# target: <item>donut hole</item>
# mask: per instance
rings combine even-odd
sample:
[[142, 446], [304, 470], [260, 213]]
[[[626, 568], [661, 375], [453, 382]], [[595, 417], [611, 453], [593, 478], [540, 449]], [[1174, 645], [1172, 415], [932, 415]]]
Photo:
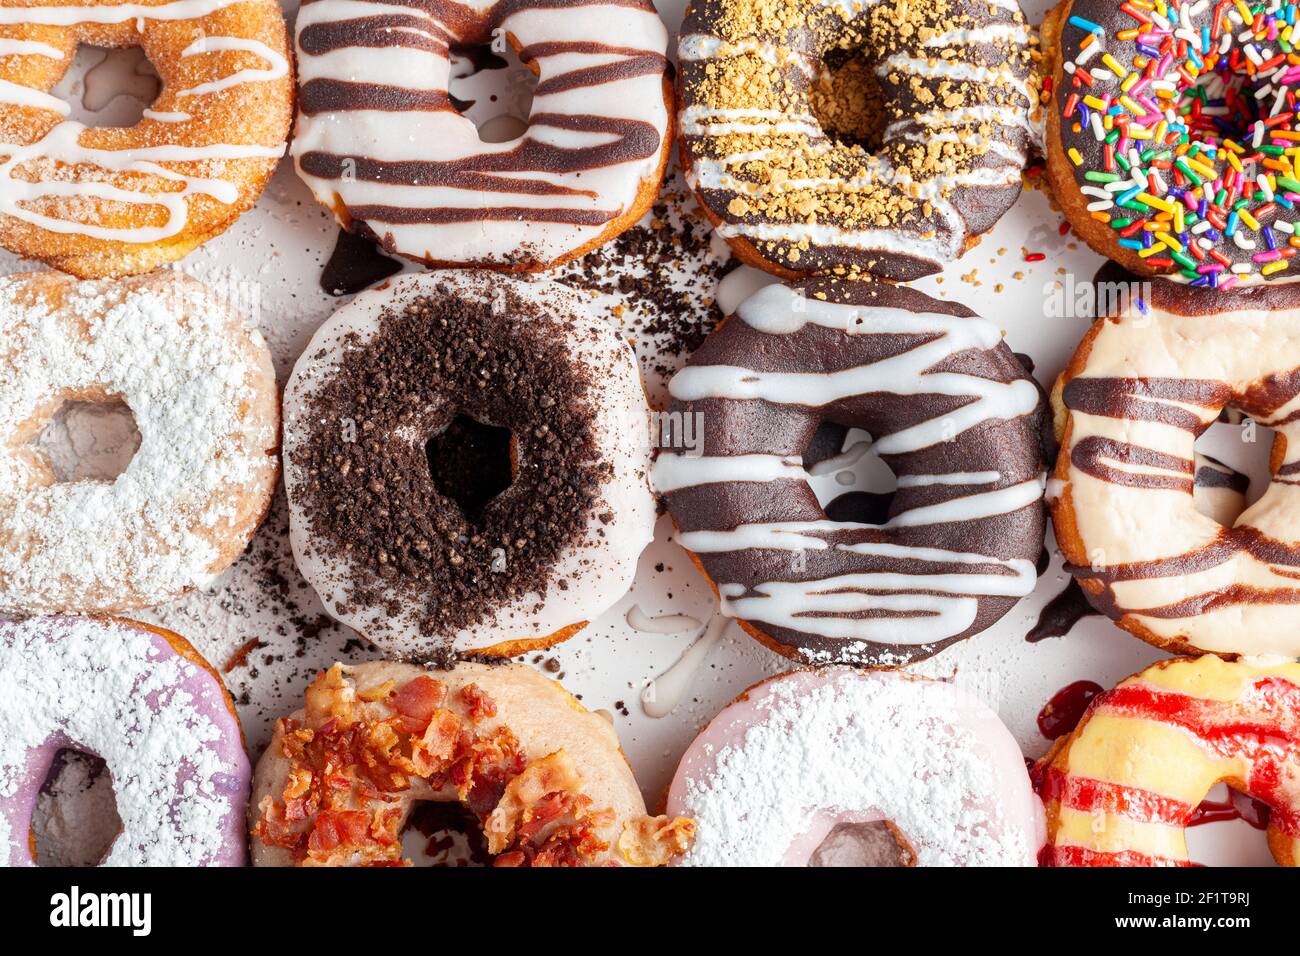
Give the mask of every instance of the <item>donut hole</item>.
[[513, 433], [508, 429], [486, 424], [464, 414], [455, 417], [446, 428], [429, 438], [425, 450], [432, 481], [439, 493], [456, 503], [466, 517], [472, 521], [481, 515], [488, 504], [513, 484]]
[[41, 866], [89, 867], [98, 865], [108, 853], [122, 828], [116, 802], [111, 774], [103, 760], [92, 754], [72, 748], [64, 748], [57, 753], [39, 793], [32, 819], [32, 830], [37, 864]]
[[71, 106], [69, 118], [90, 127], [129, 128], [136, 125], [161, 91], [162, 82], [157, 71], [142, 48], [138, 46], [108, 48], [83, 44], [78, 47], [67, 72], [53, 90], [53, 94], [62, 98]]
[[113, 481], [128, 468], [141, 444], [141, 437], [134, 415], [124, 400], [115, 395], [99, 401], [65, 400], [46, 422], [31, 444], [48, 466], [54, 483], [82, 481]]
[[491, 44], [458, 47], [452, 50], [448, 91], [453, 106], [476, 126], [480, 141], [486, 143], [505, 143], [520, 138], [528, 128], [537, 75], [520, 60], [513, 44], [504, 42], [504, 38], [495, 38]]
[[1271, 814], [1268, 805], [1222, 783], [1215, 785], [1199, 805], [1185, 833], [1189, 859], [1201, 865], [1220, 866], [1275, 866], [1276, 862], [1264, 836]]
[[1238, 412], [1226, 410], [1224, 414], [1198, 437], [1195, 443], [1196, 461], [1194, 498], [1197, 510], [1226, 527], [1232, 527], [1241, 513], [1265, 495], [1270, 482], [1269, 459], [1274, 437], [1272, 431]]
[[487, 867], [491, 865], [492, 858], [480, 822], [463, 804], [455, 801], [421, 801], [415, 803], [401, 834], [404, 856], [416, 865], [433, 866]]
[[802, 456], [809, 483], [828, 517], [834, 521], [874, 524], [883, 524], [887, 520], [897, 485], [897, 477], [875, 451], [870, 434], [859, 428], [823, 421]]
[[814, 867], [905, 867], [917, 865], [916, 853], [898, 828], [888, 821], [877, 820], [866, 822], [843, 822], [835, 825], [810, 856], [808, 865]]
[[811, 110], [826, 135], [837, 144], [850, 147], [857, 146], [873, 153], [882, 146], [885, 127], [884, 93], [868, 60], [856, 51], [832, 50], [823, 58], [818, 74], [811, 83], [808, 93]]

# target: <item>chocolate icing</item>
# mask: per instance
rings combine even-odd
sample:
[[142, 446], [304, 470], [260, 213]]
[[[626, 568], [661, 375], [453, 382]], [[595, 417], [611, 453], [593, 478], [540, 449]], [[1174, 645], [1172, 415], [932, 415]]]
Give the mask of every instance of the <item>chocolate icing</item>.
[[[847, 552], [834, 547], [800, 552], [800, 563], [791, 562], [791, 552], [758, 547], [696, 555], [713, 582], [738, 582], [751, 589], [766, 582], [818, 580], [853, 573], [942, 574], [1011, 573], [992, 559], [1025, 561], [1031, 575], [1043, 543], [1044, 510], [1037, 500], [1006, 513], [961, 521], [865, 529], [843, 528], [821, 534], [829, 544], [881, 543], [986, 555], [992, 560], [985, 567]], [[673, 400], [673, 413], [702, 415], [705, 456], [804, 455], [823, 424], [864, 429], [878, 441], [907, 427], [945, 416], [970, 401], [965, 397], [930, 393], [905, 395], [884, 391], [853, 396], [824, 407], [729, 399]], [[911, 452], [881, 456], [899, 477], [987, 471], [999, 473], [994, 484], [973, 488], [966, 483], [901, 485], [888, 506], [890, 517], [923, 506], [960, 499], [979, 491], [1038, 480], [1043, 468], [1039, 439], [1042, 404], [1031, 415], [982, 421], [950, 439]], [[780, 373], [827, 373], [880, 363], [939, 336], [848, 332], [809, 323], [775, 341], [740, 318], [729, 318], [693, 356], [687, 368], [718, 365]], [[727, 529], [754, 523], [816, 521], [827, 517], [805, 480], [700, 483], [667, 493], [669, 508], [680, 532]], [[934, 643], [911, 645], [836, 639], [764, 623], [757, 625], [769, 639], [812, 660], [886, 666], [924, 658], [991, 625], [1017, 603], [1014, 597], [980, 595], [974, 621], [957, 635]], [[883, 284], [817, 278], [799, 286], [811, 297], [863, 306], [966, 317], [976, 314], [959, 304], [934, 300], [915, 290]], [[1025, 370], [1004, 342], [993, 348], [962, 350], [929, 370], [960, 372], [1003, 383], [1026, 379]], [[916, 615], [877, 609], [857, 617], [898, 617], [900, 634]]]
[[[884, 95], [882, 115], [889, 132], [878, 156], [895, 168], [911, 168], [916, 157], [906, 152], [919, 142], [934, 145], [954, 131], [963, 144], [991, 140], [1000, 150], [1022, 155], [1029, 147], [1028, 104], [997, 82], [964, 82], [963, 76], [929, 72], [914, 66], [884, 63], [893, 54], [940, 69], [955, 63], [973, 70], [1007, 70], [1019, 80], [1028, 82], [1027, 40], [987, 41], [963, 37], [941, 46], [926, 43], [955, 27], [969, 32], [988, 26], [1007, 28], [1025, 24], [1018, 11], [974, 0], [947, 0], [932, 10], [908, 4], [871, 4], [846, 21], [799, 0], [777, 0], [800, 12], [800, 27], [786, 30], [784, 22], [772, 16], [770, 30], [755, 30], [743, 39], [787, 47], [794, 53], [781, 67], [781, 81], [796, 105], [789, 118], [812, 113], [808, 94], [822, 62], [849, 52], [866, 60]], [[951, 230], [926, 202], [892, 223], [873, 222], [870, 227], [897, 230], [898, 240], [882, 238], [863, 245], [816, 241], [804, 245], [782, 238], [753, 240], [764, 256], [786, 270], [806, 274], [848, 269], [905, 281], [940, 272], [944, 261], [903, 247]], [[992, 184], [957, 174], [947, 195], [963, 224], [958, 244], [991, 228], [1020, 195], [1020, 181]], [[740, 41], [733, 8], [745, 8], [736, 0], [696, 0], [689, 5], [679, 36], [710, 35]], [[699, 59], [679, 58], [679, 108], [685, 117], [693, 107], [710, 107], [705, 87], [724, 56], [717, 54]], [[751, 203], [749, 211], [737, 214], [729, 208], [737, 197], [751, 198], [754, 192], [692, 184], [710, 214], [728, 224], [759, 225], [779, 223]], [[1011, 103], [1024, 120], [1013, 123], [995, 112], [965, 125], [935, 121], [929, 125], [917, 118], [956, 96], [962, 109], [1005, 110]], [[729, 135], [690, 132], [683, 121], [681, 144], [687, 168], [728, 154], [718, 143]], [[972, 175], [1005, 169], [1008, 159], [991, 148], [968, 161]], [[838, 172], [844, 182], [860, 176], [871, 164], [860, 148], [853, 163]], [[887, 42], [861, 41], [883, 22], [895, 24]], [[815, 221], [853, 229], [845, 218], [822, 208]], [[822, 129], [808, 136], [805, 148], [822, 149], [832, 141]], [[908, 188], [882, 179], [880, 191]], [[916, 10], [927, 25], [916, 28], [910, 17]], [[918, 170], [917, 182], [932, 178]]]

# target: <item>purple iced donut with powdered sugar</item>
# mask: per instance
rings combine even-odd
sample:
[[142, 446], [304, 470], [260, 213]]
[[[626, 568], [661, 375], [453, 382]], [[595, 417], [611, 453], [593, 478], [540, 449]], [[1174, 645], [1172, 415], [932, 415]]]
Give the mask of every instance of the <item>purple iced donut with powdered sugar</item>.
[[216, 671], [179, 635], [136, 622], [106, 618], [47, 617], [0, 624], [0, 865], [35, 866], [32, 817], [39, 794], [60, 750], [70, 748], [102, 757], [111, 776], [122, 829], [100, 863], [111, 866], [242, 866], [248, 862], [244, 818], [252, 774], [232, 700]]

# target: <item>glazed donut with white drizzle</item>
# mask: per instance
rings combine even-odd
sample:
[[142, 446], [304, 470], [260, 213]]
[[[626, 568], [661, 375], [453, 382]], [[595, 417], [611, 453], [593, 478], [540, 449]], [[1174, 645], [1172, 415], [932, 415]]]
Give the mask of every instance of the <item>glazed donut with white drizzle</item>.
[[[257, 199], [284, 152], [291, 118], [293, 93], [286, 27], [275, 0], [87, 0], [83, 3], [0, 5], [0, 246], [84, 278], [135, 275], [180, 258], [229, 227]], [[129, 128], [89, 128], [68, 118], [71, 106], [49, 92], [68, 70], [79, 42], [104, 47], [141, 46], [162, 78], [162, 91], [137, 124]]]
[[[1130, 297], [1114, 315], [1097, 320], [1054, 387], [1053, 404], [1062, 449], [1048, 490], [1054, 525], [1064, 557], [1094, 606], [1141, 639], [1177, 653], [1300, 655], [1300, 531], [1300, 442], [1300, 288], [1290, 284], [1255, 284], [1229, 294], [1154, 278], [1143, 297]], [[1271, 480], [1265, 495], [1225, 526], [1194, 508], [1195, 440], [1220, 418], [1224, 407], [1244, 412], [1255, 427], [1274, 428], [1270, 465]]]
[[[747, 632], [774, 650], [803, 662], [893, 666], [924, 658], [988, 627], [1034, 588], [1044, 529], [1040, 392], [994, 326], [964, 307], [893, 285], [822, 278], [794, 287], [770, 285], [746, 300], [710, 337], [671, 382], [673, 419], [694, 416], [703, 432], [702, 455], [665, 448], [658, 457], [653, 476], [680, 532], [677, 538], [720, 592], [723, 613], [740, 619]], [[884, 525], [830, 521], [808, 483], [802, 457], [822, 423], [866, 429], [874, 438], [876, 450], [899, 478]]]
[[679, 124], [684, 168], [706, 214], [744, 262], [788, 278], [817, 273], [868, 273], [901, 281], [938, 272], [986, 233], [1015, 201], [1031, 138], [1030, 112], [1038, 100], [1030, 87], [1029, 29], [1015, 0], [936, 0], [926, 3], [886, 0], [862, 5], [827, 0], [693, 0], [679, 38]]
[[[649, 0], [602, 0], [578, 7], [567, 0], [441, 0], [400, 8], [374, 0], [315, 0], [302, 6], [297, 28], [300, 75], [299, 121], [292, 151], [301, 177], [344, 227], [375, 237], [387, 251], [436, 265], [468, 265], [522, 271], [540, 270], [577, 257], [636, 223], [656, 197], [670, 150], [671, 89], [664, 26]], [[510, 142], [484, 143], [473, 123], [458, 112], [448, 91], [452, 56], [468, 48], [505, 41], [538, 76], [527, 132]]]

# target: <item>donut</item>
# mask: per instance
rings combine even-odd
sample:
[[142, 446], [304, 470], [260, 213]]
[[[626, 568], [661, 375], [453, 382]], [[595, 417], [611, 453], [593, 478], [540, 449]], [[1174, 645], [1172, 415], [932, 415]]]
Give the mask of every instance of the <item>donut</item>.
[[1287, 3], [1173, 2], [1156, 7], [1106, 0], [1064, 0], [1049, 17], [1044, 32], [1054, 78], [1054, 108], [1047, 111], [1047, 169], [1053, 192], [1077, 234], [1092, 248], [1135, 273], [1223, 290], [1268, 279], [1288, 282], [1300, 276], [1289, 267], [1300, 243], [1295, 224], [1300, 193], [1295, 98], [1300, 71], [1290, 51], [1295, 18]]
[[[1284, 284], [1247, 287], [1230, 295], [1154, 278], [1142, 296], [1128, 298], [1092, 326], [1054, 388], [1052, 398], [1062, 448], [1047, 490], [1057, 539], [1068, 566], [1095, 607], [1137, 637], [1172, 652], [1300, 656], [1300, 443], [1292, 441], [1300, 432], [1300, 291]], [[1225, 526], [1194, 507], [1195, 441], [1229, 407], [1250, 416], [1241, 438], [1253, 441], [1256, 428], [1274, 428], [1270, 483], [1263, 497]]]
[[[86, 279], [139, 274], [179, 259], [231, 226], [257, 200], [283, 154], [292, 117], [293, 90], [285, 24], [276, 0], [85, 0], [81, 2], [0, 6], [0, 246]], [[162, 90], [138, 123], [130, 128], [90, 128], [69, 118], [71, 106], [49, 92], [70, 68], [78, 43], [104, 47], [142, 46], [162, 81]]]
[[694, 828], [690, 820], [650, 817], [609, 720], [588, 712], [564, 689], [526, 666], [461, 662], [452, 670], [432, 671], [411, 664], [378, 661], [352, 666], [336, 664], [320, 674], [306, 692], [304, 708], [277, 722], [272, 742], [257, 765], [250, 808], [253, 863], [258, 866], [394, 865], [402, 863], [401, 831], [416, 802], [459, 802], [479, 821], [495, 866], [661, 865], [688, 845]]
[[124, 619], [54, 617], [0, 623], [0, 703], [4, 733], [0, 735], [0, 863], [11, 866], [36, 866], [32, 817], [39, 793], [60, 751], [69, 748], [92, 752], [107, 762], [122, 830], [101, 863], [106, 866], [243, 866], [248, 857], [243, 823], [251, 773], [233, 703], [220, 677], [186, 640], [168, 631]]
[[[633, 225], [654, 203], [670, 151], [671, 84], [666, 30], [650, 0], [597, 0], [577, 6], [569, 0], [508, 0], [504, 2], [433, 0], [399, 8], [380, 0], [314, 0], [300, 9], [297, 26], [300, 84], [298, 122], [292, 150], [301, 178], [343, 226], [378, 240], [386, 251], [437, 266], [473, 266], [514, 271], [540, 271], [578, 257]], [[511, 142], [487, 143], [448, 93], [452, 55], [490, 43], [503, 50], [507, 42], [537, 77], [527, 131]]]
[[679, 131], [683, 164], [704, 211], [742, 261], [786, 278], [817, 273], [865, 273], [904, 281], [939, 272], [986, 233], [1016, 200], [1031, 138], [1030, 112], [1038, 103], [1030, 84], [1029, 30], [1016, 0], [935, 0], [923, 4], [901, 0], [856, 4], [805, 0], [691, 0], [679, 37]]
[[[720, 593], [722, 614], [739, 619], [746, 631], [773, 650], [804, 663], [851, 663], [887, 668], [921, 659], [990, 626], [1034, 587], [1045, 524], [1040, 392], [994, 326], [967, 309], [904, 287], [820, 277], [794, 287], [771, 285], [750, 296], [706, 341], [671, 382], [670, 424], [695, 427], [699, 441], [686, 449], [662, 448], [655, 465], [654, 485], [665, 496], [682, 545]], [[807, 482], [802, 456], [825, 423], [868, 431], [881, 458], [897, 475], [898, 485], [884, 525], [830, 520]]]
[[1279, 865], [1300, 866], [1300, 663], [1227, 662], [1211, 654], [1199, 658], [1163, 660], [1094, 698], [1078, 728], [1054, 747], [1035, 771], [1047, 810], [1048, 840], [1043, 863], [1054, 866], [1190, 866], [1184, 830], [1212, 786], [1222, 782], [1270, 806], [1267, 842]]
[[[114, 613], [157, 605], [210, 582], [241, 554], [269, 507], [278, 477], [278, 405], [272, 358], [259, 332], [200, 283], [176, 273], [112, 280], [79, 281], [50, 271], [0, 277], [0, 486], [0, 616], [66, 612]], [[132, 411], [140, 436], [139, 450], [116, 480], [59, 480], [49, 458], [31, 443], [67, 402], [102, 403], [122, 399]]]
[[676, 771], [667, 798], [668, 813], [692, 816], [696, 825], [694, 843], [676, 862], [688, 866], [806, 866], [835, 844], [857, 840], [871, 847], [869, 824], [886, 823], [890, 839], [880, 856], [923, 866], [1033, 866], [1043, 841], [1043, 812], [1032, 789], [1019, 746], [994, 712], [954, 685], [895, 673], [831, 667], [788, 672], [756, 685], [720, 712], [688, 747]]
[[406, 275], [345, 305], [318, 330], [295, 367], [285, 391], [285, 471], [291, 542], [298, 566], [332, 616], [395, 655], [444, 660], [462, 651], [510, 656], [565, 640], [618, 601], [631, 586], [638, 557], [653, 537], [656, 504], [649, 486], [649, 410], [630, 346], [610, 325], [592, 314], [579, 294], [553, 281], [487, 272]]

